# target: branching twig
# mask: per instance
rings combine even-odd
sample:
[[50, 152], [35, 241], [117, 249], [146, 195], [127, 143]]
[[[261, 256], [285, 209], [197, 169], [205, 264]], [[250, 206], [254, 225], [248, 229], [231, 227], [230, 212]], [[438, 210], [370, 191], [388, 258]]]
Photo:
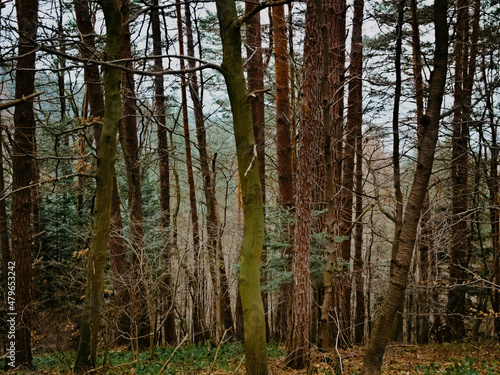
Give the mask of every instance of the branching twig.
[[161, 375], [162, 374], [177, 351], [183, 344], [187, 339], [189, 336], [187, 333], [185, 336], [179, 344], [174, 350], [168, 359], [164, 364], [160, 371], [159, 371], [157, 375]]
[[211, 374], [216, 362], [221, 345], [225, 343], [224, 339], [229, 329], [226, 329], [221, 339], [218, 344], [214, 359], [210, 368], [208, 372], [208, 375], [210, 375]]

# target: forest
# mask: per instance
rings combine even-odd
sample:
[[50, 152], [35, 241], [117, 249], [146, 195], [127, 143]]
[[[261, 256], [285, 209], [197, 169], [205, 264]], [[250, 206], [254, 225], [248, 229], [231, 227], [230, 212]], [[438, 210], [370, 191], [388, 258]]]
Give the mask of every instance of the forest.
[[500, 374], [500, 139], [500, 3], [495, 0], [254, 0], [0, 0], [0, 244], [1, 254], [0, 371], [24, 374], [288, 374]]

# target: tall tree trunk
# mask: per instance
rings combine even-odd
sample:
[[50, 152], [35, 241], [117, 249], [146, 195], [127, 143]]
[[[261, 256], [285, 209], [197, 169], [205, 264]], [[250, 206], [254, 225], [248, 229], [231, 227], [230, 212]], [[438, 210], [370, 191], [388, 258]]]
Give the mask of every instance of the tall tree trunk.
[[[24, 188], [31, 184], [33, 177], [32, 156], [34, 148], [35, 130], [36, 126], [32, 100], [16, 105], [14, 112], [14, 142], [12, 152], [12, 190], [17, 192], [13, 194], [11, 203], [12, 211], [11, 239], [13, 260], [15, 264], [15, 280], [16, 288], [15, 309], [17, 313], [16, 319], [16, 345], [15, 366], [25, 365], [32, 366], [31, 337], [32, 261], [31, 202], [31, 190]], [[35, 83], [35, 48], [31, 41], [36, 40], [38, 21], [37, 22], [38, 0], [16, 0], [15, 4], [19, 34], [18, 55], [16, 70], [15, 97], [20, 98], [34, 93]]]
[[[189, 130], [189, 123], [187, 107], [186, 76], [182, 72], [181, 77], [182, 115], [183, 121], [184, 137], [186, 156], [186, 164], [188, 179], [191, 218], [192, 226], [192, 232], [194, 255], [194, 268], [193, 277], [196, 282], [199, 282], [200, 274], [199, 266], [200, 259], [200, 239], [195, 187], [194, 182], [193, 168], [191, 150], [191, 144]], [[194, 335], [194, 342], [201, 342], [205, 337], [207, 333], [203, 331], [203, 326], [200, 315], [204, 313], [198, 307], [199, 305], [198, 300], [201, 296], [193, 293], [193, 313]], [[179, 53], [184, 56], [184, 46], [183, 37], [182, 18], [180, 1], [176, 0], [177, 22], [179, 45]], [[185, 69], [184, 59], [180, 59], [180, 66], [181, 70]], [[201, 288], [197, 287], [197, 291]]]
[[[416, 322], [417, 326], [417, 342], [421, 344], [427, 343], [429, 339], [429, 294], [425, 287], [428, 283], [431, 272], [430, 267], [430, 258], [433, 250], [430, 248], [432, 233], [430, 225], [429, 197], [426, 193], [422, 214], [420, 221], [420, 235], [417, 244], [419, 259], [418, 263], [419, 269], [419, 284], [424, 288], [418, 293], [417, 312]], [[420, 141], [423, 131], [421, 120], [424, 112], [423, 101], [423, 89], [422, 60], [421, 56], [418, 11], [416, 0], [410, 0], [412, 35], [413, 69], [414, 82], [415, 86], [416, 112], [418, 143]]]
[[[117, 135], [120, 118], [120, 93], [121, 71], [115, 68], [106, 67], [104, 71], [105, 112], [101, 139], [98, 154], [96, 200], [95, 206], [93, 236], [88, 259], [86, 291], [81, 320], [80, 342], [75, 363], [75, 371], [83, 372], [95, 367], [104, 283], [104, 269], [110, 229], [114, 163], [116, 155]], [[113, 61], [121, 58], [121, 15], [115, 0], [103, 0], [102, 3], [107, 31], [105, 55], [107, 59]]]
[[349, 251], [338, 242], [338, 238], [344, 239], [345, 233], [341, 232], [347, 228], [338, 224], [341, 222], [341, 203], [339, 191], [342, 171], [342, 148], [344, 81], [345, 45], [345, 19], [346, 5], [345, 0], [329, 0], [324, 2], [324, 7], [317, 7], [317, 11], [324, 13], [324, 25], [320, 24], [322, 28], [323, 50], [323, 76], [322, 80], [326, 80], [328, 92], [322, 92], [323, 118], [323, 143], [326, 166], [326, 188], [327, 212], [325, 220], [327, 229], [327, 258], [323, 284], [325, 291], [321, 312], [320, 323], [320, 336], [321, 346], [324, 350], [329, 347], [331, 341], [339, 339], [339, 345], [346, 346], [350, 340], [350, 298], [351, 290], [349, 285], [350, 257], [350, 244]]
[[[293, 172], [291, 122], [289, 79], [287, 26], [285, 16], [284, 5], [272, 7], [273, 38], [275, 59], [276, 95], [276, 135], [278, 166], [279, 204], [284, 210], [291, 211], [294, 207], [294, 195]], [[292, 283], [285, 283], [280, 287], [279, 298], [279, 303], [277, 312], [278, 322], [278, 338], [281, 342], [285, 342], [289, 340], [289, 335], [292, 325], [292, 305], [293, 287]], [[291, 260], [293, 255], [290, 247], [283, 250], [283, 256]], [[287, 232], [291, 234], [294, 230], [292, 225]]]
[[[398, 5], [398, 15], [396, 31], [397, 35], [395, 61], [396, 81], [392, 122], [393, 140], [393, 151], [392, 155], [393, 163], [393, 181], [396, 200], [395, 204], [394, 225], [394, 232], [392, 244], [391, 265], [391, 274], [393, 271], [395, 262], [398, 253], [403, 219], [403, 199], [401, 187], [400, 155], [399, 152], [400, 145], [399, 128], [399, 108], [401, 96], [402, 82], [401, 64], [402, 46], [402, 39], [404, 16], [404, 7], [407, 0], [399, 0]], [[394, 338], [398, 341], [403, 341], [403, 321], [404, 301], [402, 301], [397, 316], [394, 329]]]
[[[129, 266], [127, 261], [121, 214], [120, 198], [118, 192], [117, 181], [114, 176], [113, 186], [109, 246], [113, 284], [115, 295], [113, 301], [116, 307], [118, 315], [116, 320], [120, 336], [118, 342], [125, 343], [125, 337], [130, 336], [130, 320], [127, 310], [130, 299], [130, 292], [128, 288], [129, 283], [128, 278]], [[86, 99], [89, 109], [89, 119], [93, 126], [95, 148], [99, 149], [102, 130], [102, 122], [104, 115], [104, 95], [98, 65], [86, 64], [84, 68], [84, 76], [86, 87]], [[83, 44], [80, 50], [83, 57], [89, 59], [93, 57], [95, 46], [94, 28], [92, 22], [88, 0], [74, 0], [73, 2], [78, 29], [83, 39]], [[84, 182], [80, 180], [82, 190]]]
[[[264, 206], [266, 202], [265, 163], [265, 124], [264, 101], [264, 67], [262, 55], [262, 35], [260, 17], [260, 12], [246, 21], [246, 40], [247, 60], [246, 64], [247, 70], [247, 86], [252, 114], [254, 135], [257, 148], [257, 157], [259, 164], [259, 173]], [[269, 339], [269, 324], [267, 310], [267, 303], [268, 297], [265, 291], [262, 295], [264, 304], [266, 324], [266, 338]], [[249, 13], [257, 6], [258, 2], [245, 2], [245, 12]], [[266, 264], [266, 253], [264, 249], [262, 262]]]
[[[116, 177], [113, 177], [113, 185], [109, 247], [115, 297], [113, 300], [117, 310], [117, 325], [120, 335], [117, 342], [126, 343], [125, 337], [130, 336], [130, 320], [127, 310], [130, 299], [128, 273], [129, 269], [126, 253], [125, 243], [123, 235], [123, 225], [121, 215], [121, 209]], [[99, 149], [102, 127], [102, 120], [104, 116], [104, 97], [99, 69], [97, 65], [88, 64], [83, 67], [86, 87], [86, 99], [89, 109], [89, 120], [93, 126], [95, 148]], [[94, 32], [88, 0], [76, 0], [73, 2], [78, 29], [83, 39], [83, 44], [80, 51], [84, 58], [92, 59], [95, 46]], [[83, 190], [83, 179], [78, 178]], [[84, 112], [84, 117], [88, 116]]]
[[244, 221], [244, 230], [241, 247], [240, 268], [240, 290], [244, 319], [245, 343], [245, 361], [246, 373], [250, 375], [258, 374], [263, 375], [267, 374], [266, 323], [260, 288], [260, 267], [264, 233], [264, 215], [257, 149], [257, 145], [253, 132], [252, 112], [248, 100], [248, 94], [243, 69], [243, 62], [241, 52], [241, 41], [240, 26], [234, 0], [216, 0], [217, 12], [221, 34], [223, 50], [222, 72], [224, 76], [230, 101], [233, 118], [233, 126], [237, 150], [238, 168], [241, 184]]
[[[465, 284], [467, 277], [468, 249], [469, 245], [467, 213], [468, 209], [468, 163], [469, 143], [470, 107], [475, 66], [478, 33], [479, 9], [475, 13], [475, 17], [469, 17], [469, 0], [459, 0], [457, 4], [457, 30], [455, 44], [455, 50], [454, 105], [461, 107], [454, 112], [453, 122], [451, 174], [452, 188], [452, 218], [451, 223], [452, 227], [450, 257], [450, 287], [447, 304], [448, 321], [447, 340], [461, 339], [465, 334], [465, 326], [464, 322], [466, 290]], [[472, 36], [470, 32], [471, 25], [477, 18], [477, 24]]]
[[436, 0], [434, 6], [435, 41], [434, 68], [431, 78], [429, 89], [428, 104], [426, 113], [422, 120], [423, 132], [418, 151], [417, 165], [404, 217], [398, 251], [391, 274], [387, 292], [376, 318], [374, 328], [365, 353], [364, 364], [364, 374], [379, 374], [386, 345], [391, 338], [392, 326], [397, 310], [403, 299], [415, 244], [418, 224], [429, 180], [431, 174], [438, 134], [441, 106], [446, 78], [448, 50], [447, 0]]
[[291, 340], [288, 348], [289, 366], [296, 369], [306, 368], [310, 362], [309, 352], [309, 324], [311, 303], [310, 302], [310, 286], [309, 261], [312, 219], [311, 214], [312, 177], [314, 129], [320, 119], [318, 108], [320, 97], [318, 90], [320, 74], [318, 74], [320, 67], [320, 35], [318, 23], [317, 1], [309, 0], [307, 4], [306, 15], [306, 25], [304, 45], [304, 75], [301, 108], [301, 116], [299, 136], [299, 152], [296, 181], [296, 216], [294, 245], [295, 249], [294, 268], [294, 295], [292, 308], [293, 314], [293, 323]]
[[[169, 273], [172, 253], [171, 248], [172, 247], [170, 234], [170, 179], [168, 146], [167, 139], [166, 116], [164, 88], [164, 78], [161, 76], [155, 76], [154, 83], [155, 81], [155, 118], [157, 125], [159, 163], [160, 195], [161, 225], [163, 232], [162, 268], [163, 272], [163, 281], [160, 299], [163, 301], [162, 306], [165, 310], [167, 314], [164, 329], [166, 343], [171, 345], [176, 343], [177, 338], [172, 296], [173, 296], [172, 284], [172, 279]], [[162, 42], [160, 24], [160, 18], [158, 6], [158, 0], [153, 0], [153, 8], [151, 11], [151, 21], [153, 45], [153, 52], [156, 57], [162, 55]], [[163, 71], [163, 65], [161, 56], [154, 59], [154, 68], [156, 72]]]
[[[355, 174], [355, 184], [354, 189], [356, 196], [355, 216], [357, 220], [355, 224], [354, 249], [354, 265], [355, 297], [354, 342], [360, 345], [364, 339], [365, 323], [365, 304], [362, 249], [363, 235], [362, 221], [359, 219], [363, 212], [362, 193], [363, 189], [362, 180], [362, 67], [363, 54], [362, 45], [362, 32], [364, 0], [356, 0], [354, 4], [353, 25], [351, 43], [350, 68], [350, 76], [348, 98], [347, 129], [348, 137], [351, 131], [354, 142], [349, 151], [346, 147], [345, 151], [351, 153], [352, 162], [347, 163], [354, 169], [354, 160], [356, 165]], [[344, 185], [345, 189], [349, 188]], [[352, 190], [353, 186], [348, 189]]]
[[[130, 284], [131, 292], [131, 303], [130, 308], [132, 349], [137, 350], [150, 344], [152, 338], [150, 325], [148, 289], [144, 279], [147, 272], [147, 258], [145, 253], [143, 208], [142, 203], [140, 153], [137, 133], [136, 106], [134, 77], [133, 73], [122, 71], [122, 93], [121, 120], [119, 126], [120, 141], [124, 156], [128, 190], [129, 216], [130, 220], [131, 266]], [[128, 22], [130, 5], [129, 0], [116, 0], [122, 15], [122, 59], [131, 59], [131, 36]], [[128, 60], [123, 65], [128, 68], [133, 68], [132, 62]]]

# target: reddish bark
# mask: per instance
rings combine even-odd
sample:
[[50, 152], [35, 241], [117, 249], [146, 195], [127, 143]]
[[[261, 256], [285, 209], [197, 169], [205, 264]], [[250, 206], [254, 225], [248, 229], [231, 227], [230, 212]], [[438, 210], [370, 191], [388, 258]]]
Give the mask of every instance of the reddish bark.
[[[355, 225], [354, 249], [355, 247], [354, 262], [355, 294], [356, 307], [355, 315], [354, 339], [355, 343], [362, 343], [364, 337], [365, 323], [365, 305], [362, 250], [362, 223], [359, 219], [363, 212], [362, 195], [362, 83], [362, 32], [364, 0], [356, 0], [354, 4], [353, 27], [351, 43], [350, 68], [350, 76], [348, 98], [347, 129], [347, 140], [344, 152], [351, 154], [349, 162], [346, 162], [346, 171], [348, 175], [352, 175], [354, 167], [353, 163], [356, 162], [355, 179], [356, 205], [355, 209], [357, 221]], [[351, 184], [349, 187], [344, 181], [344, 188], [352, 191], [352, 176], [349, 181]], [[349, 133], [352, 133], [353, 143], [349, 142], [351, 137]], [[348, 199], [345, 203], [347, 209], [349, 206]], [[352, 195], [351, 193], [350, 204], [352, 206]]]
[[[32, 156], [34, 148], [35, 130], [36, 126], [32, 101], [19, 103], [14, 109], [14, 142], [12, 150], [12, 190], [17, 192], [12, 195], [12, 216], [11, 235], [12, 253], [15, 264], [16, 297], [15, 308], [18, 314], [16, 318], [16, 355], [15, 366], [32, 365], [31, 339], [32, 265], [32, 242], [31, 219], [32, 202], [30, 189], [22, 189], [31, 184], [33, 179]], [[20, 37], [18, 48], [18, 58], [16, 68], [15, 97], [20, 98], [35, 93], [35, 47], [31, 41], [36, 40], [38, 4], [38, 0], [17, 0], [15, 4], [17, 13], [17, 20]]]
[[307, 367], [309, 363], [309, 351], [310, 291], [310, 277], [309, 262], [311, 231], [311, 208], [312, 186], [313, 177], [311, 173], [313, 166], [313, 152], [314, 128], [319, 122], [319, 106], [320, 98], [318, 90], [319, 84], [319, 44], [320, 36], [317, 19], [315, 2], [311, 0], [307, 2], [306, 19], [306, 29], [304, 51], [304, 76], [303, 95], [301, 105], [301, 126], [299, 134], [299, 152], [297, 176], [295, 240], [294, 279], [293, 322], [292, 336], [288, 348], [289, 366], [296, 369]]

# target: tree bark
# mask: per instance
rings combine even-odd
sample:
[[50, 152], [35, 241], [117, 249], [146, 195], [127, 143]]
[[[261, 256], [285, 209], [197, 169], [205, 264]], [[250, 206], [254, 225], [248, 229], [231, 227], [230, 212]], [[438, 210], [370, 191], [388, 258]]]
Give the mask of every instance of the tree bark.
[[403, 222], [398, 253], [394, 263], [387, 292], [376, 318], [374, 328], [365, 353], [363, 370], [365, 374], [379, 374], [386, 345], [391, 338], [392, 326], [398, 307], [403, 299], [416, 238], [417, 228], [429, 180], [431, 174], [438, 134], [441, 106], [446, 78], [448, 50], [447, 0], [436, 0], [434, 6], [435, 41], [434, 68], [431, 78], [429, 89], [428, 104], [426, 113], [422, 120], [423, 131], [421, 141], [419, 145], [416, 169]]
[[[147, 258], [145, 253], [144, 232], [144, 223], [142, 201], [140, 154], [137, 132], [135, 86], [133, 73], [122, 71], [122, 89], [121, 120], [119, 126], [119, 137], [124, 157], [127, 177], [130, 229], [131, 254], [130, 258], [131, 272], [130, 276], [131, 300], [130, 311], [132, 327], [131, 325], [132, 350], [137, 350], [141, 347], [147, 347], [151, 342], [152, 337], [150, 323], [148, 289], [144, 280], [147, 272]], [[131, 59], [132, 55], [131, 48], [131, 35], [128, 23], [130, 8], [129, 0], [116, 0], [122, 15], [122, 59]], [[132, 68], [132, 62], [129, 60], [124, 63], [125, 67]]]
[[[396, 201], [395, 203], [394, 226], [394, 232], [392, 244], [391, 265], [391, 273], [394, 269], [394, 263], [397, 258], [399, 247], [403, 218], [403, 197], [401, 187], [401, 181], [400, 158], [399, 150], [400, 146], [399, 125], [399, 106], [401, 97], [402, 81], [401, 64], [403, 29], [405, 0], [399, 0], [398, 5], [398, 15], [396, 31], [397, 35], [396, 46], [395, 60], [396, 82], [394, 98], [393, 116], [392, 120], [393, 142], [393, 151], [392, 155], [393, 163], [393, 182]], [[403, 341], [403, 321], [404, 303], [403, 300], [398, 311], [397, 318], [395, 322], [394, 333], [394, 337], [396, 341]]]
[[[276, 111], [276, 136], [278, 167], [279, 203], [284, 210], [293, 210], [295, 204], [294, 200], [295, 196], [293, 178], [291, 122], [289, 79], [287, 26], [285, 16], [284, 5], [272, 7], [273, 36], [275, 61]], [[282, 342], [288, 341], [292, 326], [292, 305], [293, 287], [292, 283], [285, 283], [280, 287], [279, 298], [280, 298], [277, 313], [278, 320], [277, 322], [278, 340]], [[292, 259], [293, 255], [290, 248], [285, 248], [282, 255], [288, 259]], [[289, 237], [294, 229], [292, 225], [288, 229]]]
[[[452, 227], [450, 255], [450, 285], [453, 285], [448, 292], [448, 299], [446, 309], [449, 316], [447, 317], [448, 325], [446, 340], [452, 340], [460, 339], [465, 336], [465, 325], [464, 321], [465, 309], [466, 289], [467, 271], [469, 240], [468, 232], [469, 228], [466, 217], [468, 209], [468, 162], [469, 144], [470, 106], [475, 68], [478, 26], [476, 26], [476, 34], [471, 38], [470, 28], [473, 19], [469, 14], [469, 0], [459, 0], [456, 5], [457, 23], [457, 30], [455, 44], [454, 106], [461, 106], [454, 113], [453, 122], [451, 172], [452, 190], [452, 212], [451, 223]], [[479, 23], [479, 9], [476, 16]]]
[[267, 354], [265, 317], [260, 288], [260, 267], [264, 233], [264, 216], [262, 194], [259, 171], [259, 165], [256, 141], [253, 132], [252, 112], [248, 100], [248, 94], [243, 69], [243, 63], [241, 53], [241, 37], [235, 0], [216, 0], [217, 12], [221, 34], [223, 49], [223, 60], [221, 69], [225, 79], [233, 117], [233, 126], [236, 144], [239, 174], [241, 183], [244, 221], [244, 230], [241, 247], [240, 270], [240, 290], [244, 319], [245, 343], [245, 361], [246, 373], [252, 375], [256, 374], [263, 375], [267, 374]]
[[304, 81], [301, 105], [301, 116], [299, 136], [299, 152], [296, 181], [296, 217], [295, 230], [294, 287], [293, 291], [294, 295], [292, 308], [293, 314], [293, 323], [291, 340], [287, 349], [289, 366], [296, 369], [301, 369], [307, 367], [310, 361], [309, 350], [310, 292], [310, 284], [309, 257], [310, 251], [312, 216], [311, 218], [312, 179], [311, 170], [314, 161], [313, 157], [314, 127], [318, 126], [319, 118], [318, 104], [320, 100], [318, 89], [320, 85], [319, 77], [320, 61], [320, 36], [318, 24], [318, 15], [316, 10], [317, 4], [312, 0], [308, 0], [306, 14], [306, 27], [304, 45]]
[[[189, 123], [187, 107], [186, 76], [182, 72], [181, 77], [182, 116], [183, 120], [184, 137], [186, 156], [186, 164], [188, 179], [190, 206], [190, 210], [192, 226], [192, 231], [194, 262], [194, 268], [193, 277], [196, 282], [199, 282], [200, 273], [199, 269], [200, 255], [200, 240], [196, 194], [194, 182], [193, 168], [191, 150], [191, 144], [189, 130]], [[203, 341], [207, 334], [204, 330], [200, 315], [204, 313], [198, 307], [199, 304], [197, 300], [202, 297], [193, 293], [193, 313], [194, 335], [194, 342], [199, 342]], [[180, 1], [176, 1], [177, 21], [179, 44], [179, 53], [184, 56], [184, 46], [183, 37], [182, 18]], [[185, 69], [184, 59], [180, 59], [180, 66], [181, 70]], [[196, 291], [200, 290], [197, 286]]]
[[[353, 144], [344, 152], [350, 152], [352, 161], [347, 163], [354, 172], [355, 183], [354, 187], [356, 198], [355, 217], [360, 218], [363, 212], [362, 194], [363, 190], [362, 181], [362, 70], [363, 51], [362, 46], [362, 32], [364, 0], [356, 0], [354, 4], [353, 25], [351, 43], [350, 68], [350, 76], [348, 98], [347, 127], [347, 138], [352, 132]], [[362, 343], [364, 338], [365, 324], [365, 304], [362, 249], [363, 235], [363, 230], [362, 221], [358, 219], [355, 225], [354, 248], [354, 265], [355, 297], [354, 342], [358, 344]], [[352, 183], [350, 187], [344, 186], [346, 190], [353, 190]], [[351, 195], [351, 206], [352, 204], [352, 193]], [[354, 161], [356, 166], [354, 171]]]
[[[116, 155], [117, 135], [120, 118], [120, 92], [121, 72], [117, 68], [106, 67], [104, 71], [105, 112], [101, 140], [98, 155], [99, 161], [96, 174], [97, 181], [93, 236], [89, 256], [87, 270], [87, 284], [84, 304], [82, 312], [80, 335], [80, 342], [75, 363], [75, 371], [84, 372], [95, 367], [104, 281], [104, 269], [110, 229], [114, 163]], [[115, 0], [102, 0], [102, 5], [105, 17], [107, 31], [105, 55], [107, 60], [115, 61], [121, 58], [121, 15]]]
[[[424, 288], [418, 294], [416, 324], [417, 338], [417, 342], [421, 344], [428, 344], [429, 336], [429, 293], [425, 288], [428, 284], [431, 272], [430, 258], [432, 253], [431, 245], [432, 231], [430, 220], [429, 201], [429, 197], [427, 193], [424, 202], [420, 223], [420, 235], [418, 239], [417, 245], [419, 257], [418, 265], [419, 269], [419, 284]], [[421, 56], [418, 11], [416, 0], [410, 0], [412, 35], [413, 71], [415, 90], [417, 130], [417, 139], [418, 143], [424, 130], [421, 123], [424, 111], [423, 102], [423, 89], [422, 60]]]
[[[32, 366], [31, 338], [32, 282], [32, 249], [31, 212], [32, 208], [31, 189], [23, 189], [13, 194], [11, 203], [12, 211], [11, 240], [13, 260], [15, 264], [15, 277], [16, 293], [15, 309], [18, 314], [16, 318], [16, 347], [15, 366]], [[18, 58], [16, 68], [15, 97], [21, 98], [35, 92], [35, 46], [30, 42], [36, 40], [38, 21], [37, 22], [38, 6], [38, 0], [16, 0], [15, 4], [17, 15], [18, 30], [20, 35], [18, 47]], [[35, 132], [36, 126], [32, 101], [19, 103], [14, 109], [14, 142], [12, 152], [12, 190], [15, 191], [30, 185], [33, 179], [32, 156], [34, 148]]]
[[325, 221], [327, 229], [327, 258], [323, 282], [324, 294], [320, 320], [320, 341], [322, 349], [327, 349], [329, 345], [339, 337], [339, 345], [346, 346], [350, 343], [350, 295], [351, 289], [349, 285], [350, 259], [350, 245], [344, 249], [339, 241], [343, 241], [345, 235], [342, 231], [346, 229], [341, 223], [348, 219], [341, 214], [342, 201], [338, 198], [343, 194], [340, 190], [342, 170], [342, 145], [344, 84], [345, 43], [345, 19], [346, 5], [345, 0], [330, 0], [325, 2], [321, 9], [317, 5], [317, 11], [323, 12], [324, 22], [319, 21], [322, 29], [323, 56], [322, 79], [328, 90], [322, 93], [323, 119], [323, 141], [326, 169], [326, 188], [327, 210]]
[[[163, 281], [160, 299], [163, 301], [162, 306], [167, 315], [164, 327], [165, 337], [166, 344], [172, 345], [176, 343], [177, 339], [175, 320], [173, 309], [173, 300], [172, 279], [169, 273], [171, 260], [172, 251], [170, 223], [170, 179], [168, 146], [167, 139], [166, 116], [164, 88], [164, 78], [161, 76], [155, 76], [154, 82], [155, 86], [155, 118], [157, 125], [158, 148], [159, 162], [160, 196], [161, 222], [161, 226], [164, 238], [163, 243], [162, 257]], [[153, 45], [153, 52], [156, 57], [162, 55], [162, 42], [160, 24], [160, 16], [158, 6], [158, 0], [153, 0], [153, 8], [151, 11], [151, 21]], [[158, 57], [154, 59], [154, 67], [155, 71], [163, 71], [163, 65], [162, 58]]]

